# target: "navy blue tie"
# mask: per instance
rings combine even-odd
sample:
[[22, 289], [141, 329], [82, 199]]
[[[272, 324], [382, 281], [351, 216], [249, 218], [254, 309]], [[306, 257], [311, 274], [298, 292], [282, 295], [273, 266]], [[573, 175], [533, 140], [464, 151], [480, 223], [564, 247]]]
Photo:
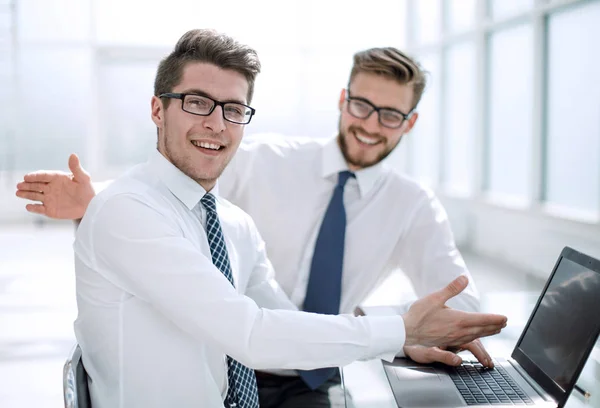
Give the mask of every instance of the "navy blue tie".
[[[348, 171], [341, 171], [338, 176], [338, 181], [326, 211], [318, 234], [312, 259], [306, 295], [303, 307], [304, 311], [323, 314], [339, 314], [341, 293], [342, 269], [343, 265], [346, 222], [346, 214], [343, 201], [344, 186], [349, 178], [355, 175]], [[338, 368], [331, 367], [307, 371], [299, 371], [300, 376], [309, 387], [314, 390], [336, 374]]]
[[[228, 390], [225, 402], [228, 408], [236, 407], [241, 408], [259, 408], [257, 384], [254, 371], [228, 356], [227, 355], [228, 373]], [[234, 284], [228, 254], [216, 208], [215, 198], [212, 194], [208, 193], [204, 195], [200, 201], [207, 211], [207, 234], [213, 263], [234, 286]]]

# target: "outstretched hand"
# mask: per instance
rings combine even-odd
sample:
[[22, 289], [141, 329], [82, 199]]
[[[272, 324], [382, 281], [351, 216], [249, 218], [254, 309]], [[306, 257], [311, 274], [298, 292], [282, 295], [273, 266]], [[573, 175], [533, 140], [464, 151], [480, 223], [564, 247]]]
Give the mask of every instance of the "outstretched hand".
[[90, 201], [95, 195], [90, 176], [81, 166], [79, 159], [75, 153], [69, 157], [68, 165], [71, 173], [56, 171], [38, 171], [26, 174], [23, 181], [17, 184], [16, 196], [25, 199], [36, 201], [40, 203], [26, 205], [27, 211], [58, 219], [78, 219], [82, 218]]
[[451, 309], [445, 305], [448, 300], [462, 292], [468, 286], [468, 279], [461, 275], [444, 288], [416, 301], [403, 316], [405, 324], [406, 334], [405, 346], [421, 345], [427, 347], [444, 347], [462, 346], [478, 338], [498, 334], [506, 325], [507, 318], [501, 315], [467, 312]]

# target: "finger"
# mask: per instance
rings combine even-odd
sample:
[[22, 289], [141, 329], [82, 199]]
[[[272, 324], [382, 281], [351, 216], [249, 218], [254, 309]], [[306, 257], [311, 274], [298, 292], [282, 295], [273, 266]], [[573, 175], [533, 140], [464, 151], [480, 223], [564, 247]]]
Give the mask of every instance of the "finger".
[[468, 279], [465, 275], [461, 275], [455, 279], [444, 288], [438, 291], [436, 294], [444, 304], [450, 299], [455, 296], [459, 294], [467, 287], [468, 283]]
[[485, 326], [483, 327], [475, 327], [469, 328], [465, 330], [452, 341], [451, 341], [446, 345], [451, 346], [457, 346], [471, 342], [479, 338], [484, 337], [495, 335], [501, 332], [501, 327], [495, 326]]
[[46, 207], [42, 204], [27, 204], [26, 206], [26, 210], [29, 212], [37, 214], [46, 215]]
[[81, 167], [80, 161], [77, 155], [75, 154], [71, 154], [68, 162], [69, 168], [73, 174], [75, 179], [78, 180], [86, 180], [90, 178], [89, 174]]
[[21, 198], [30, 200], [35, 201], [42, 201], [43, 203], [44, 196], [43, 194], [38, 192], [24, 191], [19, 191], [19, 189], [16, 193], [16, 196]]
[[494, 367], [491, 357], [483, 345], [480, 340], [475, 340], [470, 343], [463, 345], [462, 348], [471, 352], [480, 363], [487, 367], [492, 368]]
[[462, 359], [454, 353], [443, 350], [437, 347], [426, 347], [419, 345], [415, 346], [405, 346], [404, 349], [405, 354], [413, 360], [419, 363], [427, 364], [435, 362], [440, 362], [449, 365], [455, 366], [462, 363]]
[[461, 322], [460, 324], [464, 327], [494, 326], [501, 328], [505, 327], [507, 322], [507, 317], [503, 315], [495, 314], [484, 313], [458, 312], [462, 314]]
[[459, 366], [462, 362], [462, 358], [454, 353], [449, 351], [443, 350], [437, 347], [427, 348], [427, 356], [430, 362], [439, 362], [451, 366]]
[[24, 176], [24, 181], [27, 182], [42, 182], [46, 183], [50, 182], [54, 180], [58, 174], [58, 172], [42, 171], [39, 171], [35, 172], [29, 173]]
[[21, 182], [17, 184], [17, 189], [22, 191], [41, 192], [43, 193], [47, 192], [48, 183], [34, 182]]

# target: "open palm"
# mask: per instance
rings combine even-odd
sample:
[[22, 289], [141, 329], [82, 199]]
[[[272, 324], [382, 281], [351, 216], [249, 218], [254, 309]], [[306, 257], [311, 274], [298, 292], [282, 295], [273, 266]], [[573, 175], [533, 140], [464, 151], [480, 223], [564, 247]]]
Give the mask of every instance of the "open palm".
[[17, 184], [16, 196], [41, 203], [29, 204], [25, 208], [30, 212], [45, 215], [51, 218], [62, 219], [78, 219], [82, 218], [89, 203], [95, 194], [89, 174], [81, 166], [77, 155], [73, 154], [69, 157], [69, 167], [72, 173], [56, 171], [39, 171], [26, 174], [23, 181]]

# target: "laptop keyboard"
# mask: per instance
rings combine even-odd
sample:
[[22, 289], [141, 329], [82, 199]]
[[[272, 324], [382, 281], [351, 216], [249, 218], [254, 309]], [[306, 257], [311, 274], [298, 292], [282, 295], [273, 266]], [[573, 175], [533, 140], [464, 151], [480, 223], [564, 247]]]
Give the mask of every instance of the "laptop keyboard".
[[450, 376], [455, 385], [468, 405], [533, 405], [533, 401], [528, 397], [510, 376], [503, 367], [496, 365], [494, 369], [489, 369], [484, 367], [478, 363], [469, 363], [465, 362], [461, 365], [450, 370]]

